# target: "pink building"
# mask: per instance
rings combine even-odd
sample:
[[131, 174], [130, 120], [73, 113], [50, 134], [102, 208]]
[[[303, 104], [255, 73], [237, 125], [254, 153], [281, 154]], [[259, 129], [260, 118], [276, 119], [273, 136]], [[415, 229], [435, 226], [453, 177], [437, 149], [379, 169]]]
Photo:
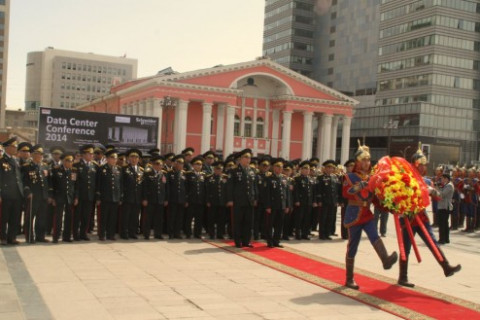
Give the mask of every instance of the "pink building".
[[[318, 121], [316, 155], [322, 160], [329, 158], [340, 158], [343, 164], [348, 158], [350, 135], [350, 128], [354, 105], [359, 103], [353, 99], [267, 59], [261, 59], [253, 61], [176, 74], [159, 75], [132, 81], [112, 88], [110, 95], [94, 101], [89, 105], [81, 107], [82, 110], [159, 117], [159, 147], [163, 153], [170, 152], [178, 153], [189, 145], [199, 154], [211, 149], [226, 155], [245, 148], [251, 148], [255, 155], [270, 154], [275, 157], [279, 156], [289, 159], [300, 158], [304, 159], [312, 157], [313, 143], [313, 123]], [[336, 155], [337, 130], [340, 120], [342, 124], [341, 156]]]

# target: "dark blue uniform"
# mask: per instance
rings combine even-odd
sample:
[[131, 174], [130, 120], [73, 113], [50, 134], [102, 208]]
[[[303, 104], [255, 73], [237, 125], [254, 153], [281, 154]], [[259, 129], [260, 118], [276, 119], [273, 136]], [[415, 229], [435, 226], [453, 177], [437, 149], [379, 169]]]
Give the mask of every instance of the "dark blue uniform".
[[335, 173], [330, 175], [324, 174], [317, 178], [317, 203], [321, 204], [320, 225], [319, 235], [320, 239], [331, 239], [329, 236], [335, 234], [335, 230], [336, 216], [339, 199], [339, 194], [341, 194], [341, 185]]
[[139, 223], [139, 217], [141, 209], [141, 205], [143, 194], [142, 186], [144, 173], [144, 169], [137, 164], [136, 169], [133, 166], [129, 165], [125, 167], [124, 166], [122, 175], [123, 193], [122, 217], [120, 225], [120, 236], [124, 239], [132, 238], [137, 240], [137, 234]]
[[206, 202], [206, 176], [204, 172], [199, 172], [191, 171], [186, 173], [186, 187], [188, 207], [186, 213], [184, 231], [188, 239], [192, 233], [192, 220], [194, 217], [194, 228], [193, 233], [195, 238], [201, 238]]
[[295, 236], [297, 240], [302, 239], [309, 240], [308, 236], [310, 232], [310, 213], [312, 210], [314, 199], [314, 180], [309, 176], [298, 175], [294, 178], [293, 199], [294, 204], [296, 207], [294, 222], [295, 230]]
[[227, 215], [226, 205], [227, 197], [226, 198], [228, 175], [223, 174], [217, 175], [215, 174], [207, 177], [207, 203], [209, 207], [207, 226], [209, 235], [211, 239], [217, 238], [218, 239], [223, 239], [225, 232], [226, 215]]
[[[45, 233], [46, 213], [49, 195], [49, 185], [48, 181], [49, 177], [49, 166], [45, 163], [35, 163], [32, 161], [22, 167], [24, 185], [25, 197], [31, 196], [31, 201], [27, 199], [25, 219], [24, 224], [25, 235], [27, 243], [36, 241], [43, 242], [45, 241]], [[33, 233], [33, 221], [35, 220], [34, 226], [35, 233]]]
[[273, 174], [268, 177], [264, 183], [265, 189], [265, 193], [264, 204], [266, 209], [270, 209], [270, 213], [266, 213], [266, 239], [269, 247], [280, 246], [280, 242], [283, 226], [283, 220], [284, 214], [287, 208], [288, 200], [288, 181], [286, 176], [282, 174], [277, 175]]
[[96, 174], [98, 169], [98, 165], [92, 161], [88, 163], [81, 159], [78, 163], [74, 164], [77, 173], [77, 177], [75, 189], [75, 198], [79, 200], [75, 211], [73, 227], [73, 234], [74, 240], [88, 240], [87, 233], [89, 228], [91, 215], [94, 210], [94, 206], [96, 189]]
[[168, 230], [169, 238], [181, 238], [181, 232], [183, 220], [184, 218], [185, 206], [187, 202], [186, 189], [186, 179], [185, 172], [182, 170], [178, 171], [174, 169], [167, 173], [168, 191], [169, 189], [168, 201], [169, 205], [168, 210]]
[[16, 242], [15, 238], [20, 226], [18, 220], [21, 214], [23, 198], [23, 184], [20, 166], [16, 160], [5, 153], [1, 159], [0, 157], [0, 193], [2, 201], [1, 206], [1, 224], [0, 239], [2, 244], [9, 243], [11, 244]]
[[152, 168], [148, 168], [144, 174], [143, 199], [147, 201], [147, 205], [145, 209], [145, 214], [143, 220], [143, 227], [142, 227], [145, 239], [149, 238], [152, 225], [154, 230], [154, 237], [158, 239], [162, 239], [162, 233], [164, 221], [164, 211], [165, 203], [168, 198], [168, 187], [166, 173], [165, 171], [156, 171]]
[[75, 194], [76, 168], [68, 169], [63, 166], [53, 167], [50, 179], [50, 192], [55, 202], [54, 224], [53, 237], [53, 241], [57, 242], [62, 231], [62, 221], [63, 223], [63, 233], [62, 235], [63, 241], [71, 242], [73, 216], [74, 206], [73, 206]]
[[97, 174], [97, 181], [96, 196], [100, 203], [100, 209], [98, 227], [99, 240], [105, 240], [105, 234], [108, 240], [115, 240], [115, 233], [117, 225], [117, 220], [119, 204], [122, 200], [123, 191], [122, 178], [122, 168], [116, 165], [112, 166], [105, 164], [99, 168]]

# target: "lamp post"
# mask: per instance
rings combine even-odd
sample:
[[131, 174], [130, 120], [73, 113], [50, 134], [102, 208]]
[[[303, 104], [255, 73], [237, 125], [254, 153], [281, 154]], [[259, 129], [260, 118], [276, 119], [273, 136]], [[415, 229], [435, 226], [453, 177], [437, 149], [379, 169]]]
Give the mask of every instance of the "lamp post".
[[[165, 110], [165, 115], [164, 126], [165, 134], [162, 135], [163, 142], [161, 145], [161, 152], [164, 153], [171, 152], [168, 147], [168, 136], [169, 130], [170, 116], [169, 116], [171, 111], [169, 110], [173, 110], [177, 107], [178, 103], [178, 99], [169, 96], [165, 96], [161, 101], [160, 103], [162, 107], [162, 110]], [[172, 123], [170, 128], [174, 127], [173, 126], [173, 121]]]
[[388, 122], [385, 124], [384, 125], [384, 129], [388, 130], [387, 131], [387, 155], [390, 155], [391, 147], [391, 130], [393, 129], [397, 129], [398, 127], [398, 120], [393, 120], [391, 117]]

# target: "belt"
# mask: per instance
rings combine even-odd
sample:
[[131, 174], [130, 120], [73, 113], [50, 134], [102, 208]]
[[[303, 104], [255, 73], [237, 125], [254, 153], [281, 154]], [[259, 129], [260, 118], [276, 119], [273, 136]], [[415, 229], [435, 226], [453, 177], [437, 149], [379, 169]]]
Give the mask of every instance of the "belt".
[[351, 200], [348, 200], [348, 205], [351, 206], [365, 207], [369, 207], [371, 203], [368, 201]]

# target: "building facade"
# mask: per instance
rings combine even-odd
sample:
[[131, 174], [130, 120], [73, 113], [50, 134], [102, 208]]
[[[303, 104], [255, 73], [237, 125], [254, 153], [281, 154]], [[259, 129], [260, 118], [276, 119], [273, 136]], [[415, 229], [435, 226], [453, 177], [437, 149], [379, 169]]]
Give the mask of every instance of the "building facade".
[[10, 9], [10, 0], [0, 0], [0, 72], [1, 76], [0, 91], [0, 129], [5, 128], [5, 120], [6, 116], [5, 112], [6, 108], [6, 93], [7, 75], [8, 57], [9, 31]]
[[[108, 112], [121, 114], [154, 116], [159, 118], [160, 125], [158, 135], [159, 147], [163, 153], [170, 152], [178, 153], [188, 146], [193, 147], [198, 154], [212, 150], [225, 156], [245, 148], [251, 148], [255, 155], [269, 154], [275, 157], [308, 159], [315, 155], [322, 159], [336, 158], [337, 129], [341, 121], [344, 129], [341, 134], [341, 158], [347, 161], [350, 138], [350, 126], [353, 108], [357, 101], [293, 71], [267, 59], [260, 59], [253, 61], [178, 74], [160, 75], [129, 82], [112, 88], [110, 94], [78, 108], [87, 111]], [[319, 141], [314, 143], [313, 134], [314, 130], [313, 125], [314, 120], [319, 122]]]
[[136, 79], [137, 75], [137, 60], [124, 57], [114, 57], [89, 53], [84, 53], [55, 49], [50, 47], [40, 52], [30, 52], [27, 57], [26, 85], [25, 98], [25, 111], [37, 110], [39, 106], [58, 108], [74, 108], [109, 93], [112, 86]]
[[[386, 154], [409, 157], [416, 151], [419, 142], [423, 143], [432, 167], [441, 163], [472, 163], [479, 159], [479, 145], [478, 141], [480, 88], [479, 76], [480, 46], [480, 5], [478, 1], [453, 0], [377, 0], [356, 1], [342, 0], [321, 1], [312, 1], [316, 15], [315, 23], [312, 78], [358, 100], [352, 125], [352, 142], [365, 136], [372, 150], [372, 154], [376, 159]], [[284, 0], [272, 0], [266, 4], [271, 7]], [[277, 57], [269, 54], [264, 48], [264, 54], [277, 61]], [[272, 25], [275, 21], [267, 21]]]

